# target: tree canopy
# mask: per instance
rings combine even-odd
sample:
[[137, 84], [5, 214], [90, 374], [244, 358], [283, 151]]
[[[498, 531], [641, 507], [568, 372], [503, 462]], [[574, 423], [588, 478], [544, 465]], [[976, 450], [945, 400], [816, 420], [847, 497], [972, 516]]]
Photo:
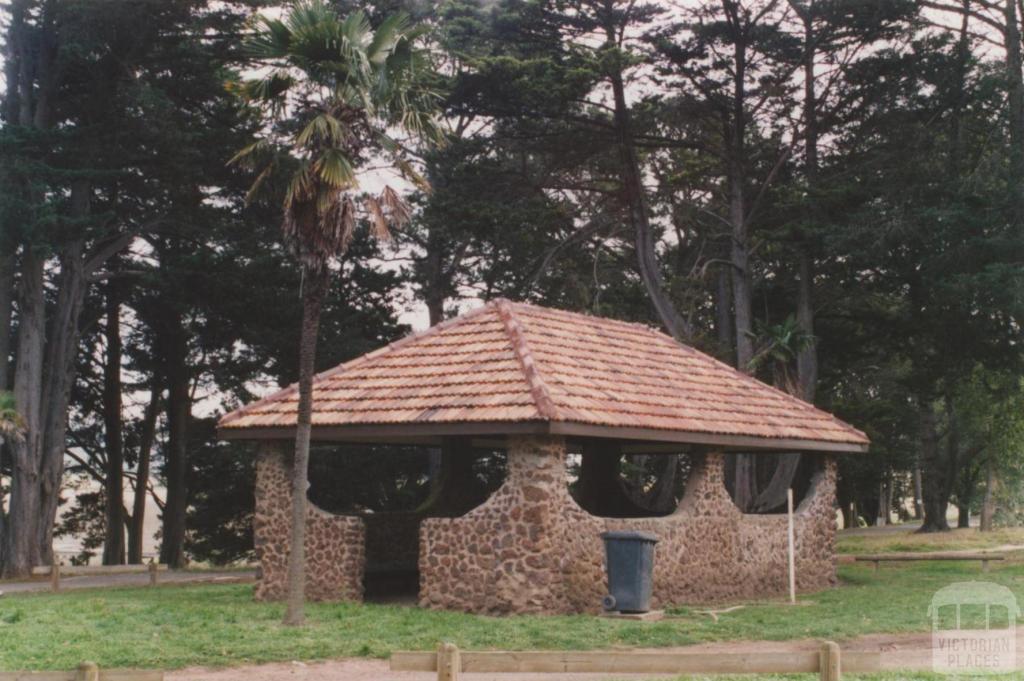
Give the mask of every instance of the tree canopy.
[[[993, 523], [1021, 519], [1021, 321], [1024, 308], [1024, 74], [1017, 3], [856, 0], [722, 0], [676, 7], [621, 0], [525, 0], [356, 3], [307, 0], [267, 11], [265, 2], [11, 0], [4, 8], [4, 87], [0, 118], [0, 393], [0, 514], [0, 570], [10, 576], [51, 560], [53, 531], [89, 535], [107, 563], [139, 559], [147, 496], [160, 508], [162, 560], [236, 560], [250, 552], [251, 451], [215, 440], [215, 416], [301, 375], [295, 346], [311, 291], [322, 297], [315, 369], [323, 370], [429, 324], [435, 324], [481, 299], [503, 296], [650, 324], [862, 427], [873, 439], [870, 455], [841, 460], [839, 502], [848, 523], [919, 514], [926, 529], [945, 530], [948, 504]], [[380, 510], [426, 496], [439, 462], [390, 456], [374, 473], [383, 488], [353, 487], [338, 504]], [[729, 487], [738, 505], [750, 511], [770, 508], [797, 459], [753, 460], [739, 455], [729, 465]], [[638, 481], [676, 475], [652, 457], [623, 464]], [[61, 492], [74, 484], [90, 490], [69, 501]]]

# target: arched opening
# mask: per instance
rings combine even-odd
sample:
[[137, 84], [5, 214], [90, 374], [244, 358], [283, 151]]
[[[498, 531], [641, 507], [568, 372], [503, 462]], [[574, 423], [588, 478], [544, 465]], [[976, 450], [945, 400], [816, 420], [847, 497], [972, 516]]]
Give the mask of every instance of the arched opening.
[[663, 447], [623, 446], [621, 442], [606, 440], [584, 440], [569, 456], [568, 467], [570, 493], [582, 509], [595, 516], [614, 518], [658, 517], [672, 514], [679, 506], [692, 465], [690, 454], [681, 448], [678, 452], [666, 451]]
[[308, 497], [309, 501], [328, 513], [361, 516], [365, 526], [364, 599], [378, 602], [405, 602], [416, 599], [419, 585], [419, 526], [424, 517], [458, 517], [484, 502], [505, 481], [506, 453], [487, 443], [476, 443], [460, 438], [446, 438], [439, 446], [355, 444], [318, 444], [311, 448]]
[[823, 469], [820, 457], [804, 453], [757, 453], [752, 454], [732, 454], [726, 457], [724, 473], [726, 488], [735, 505], [743, 514], [785, 514], [787, 510], [787, 490], [792, 486], [795, 509], [810, 492], [814, 474]]

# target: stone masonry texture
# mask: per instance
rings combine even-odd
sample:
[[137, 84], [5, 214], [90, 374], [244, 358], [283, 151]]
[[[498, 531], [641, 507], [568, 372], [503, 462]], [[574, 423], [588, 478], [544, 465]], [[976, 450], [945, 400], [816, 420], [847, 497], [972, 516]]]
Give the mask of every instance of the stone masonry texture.
[[[488, 614], [597, 612], [606, 589], [603, 544], [599, 535], [606, 530], [640, 530], [656, 534], [653, 608], [682, 604], [709, 603], [786, 594], [788, 587], [787, 556], [787, 520], [785, 515], [742, 515], [728, 495], [723, 481], [724, 455], [713, 453], [695, 457], [682, 502], [673, 514], [660, 518], [618, 519], [593, 517], [578, 506], [567, 489], [565, 440], [552, 436], [514, 436], [509, 438], [507, 479], [489, 500], [460, 518], [424, 518], [419, 529], [420, 606]], [[307, 535], [307, 596], [313, 600], [362, 599], [367, 533], [361, 517], [330, 515], [310, 504]], [[256, 547], [260, 565], [255, 594], [262, 601], [285, 597], [290, 505], [289, 455], [279, 447], [265, 446], [258, 459], [255, 524]], [[826, 455], [795, 515], [797, 587], [801, 592], [826, 588], [836, 583], [835, 461]]]
[[[718, 453], [697, 457], [682, 503], [674, 514], [658, 518], [630, 519], [597, 518], [586, 513], [574, 502], [566, 486], [565, 445], [561, 438], [524, 436], [510, 438], [507, 481], [487, 502], [460, 518], [434, 518], [423, 521], [420, 534], [420, 604], [425, 607], [491, 614], [597, 612], [606, 589], [603, 544], [599, 536], [602, 531], [627, 529], [651, 532], [660, 539], [655, 550], [654, 607], [685, 603], [705, 603], [784, 594], [788, 591], [786, 515], [742, 515], [725, 490], [723, 478], [724, 457]], [[835, 464], [828, 457], [795, 513], [797, 588], [802, 591], [821, 589], [835, 584]]]
[[[268, 443], [262, 447], [257, 462], [254, 526], [255, 546], [259, 566], [254, 594], [257, 600], [282, 600], [286, 597], [288, 552], [290, 544], [291, 487], [290, 482], [291, 456], [286, 447]], [[307, 509], [306, 556], [307, 599], [315, 601], [338, 600], [362, 600], [365, 553], [365, 530], [363, 521], [360, 517], [329, 514], [309, 502]]]

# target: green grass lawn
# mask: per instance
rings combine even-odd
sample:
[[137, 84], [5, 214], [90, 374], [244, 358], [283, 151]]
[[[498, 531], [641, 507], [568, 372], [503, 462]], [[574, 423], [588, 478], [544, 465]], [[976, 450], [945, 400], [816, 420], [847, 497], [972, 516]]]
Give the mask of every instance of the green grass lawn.
[[850, 554], [897, 552], [917, 552], [991, 549], [1002, 546], [1024, 546], [1024, 528], [1000, 528], [984, 533], [972, 528], [940, 533], [917, 534], [911, 531], [894, 533], [885, 532], [869, 535], [852, 535], [840, 533], [837, 549], [839, 553]]
[[[949, 583], [982, 578], [978, 564], [953, 562], [892, 565], [875, 574], [869, 566], [847, 565], [840, 567], [841, 587], [801, 597], [807, 604], [795, 607], [779, 602], [752, 603], [740, 610], [722, 615], [717, 623], [688, 607], [672, 611], [672, 618], [654, 623], [619, 621], [587, 616], [493, 618], [384, 605], [318, 604], [309, 606], [309, 626], [298, 630], [279, 627], [283, 606], [252, 602], [251, 585], [207, 585], [71, 591], [60, 594], [7, 595], [0, 598], [0, 669], [65, 669], [88, 658], [103, 667], [138, 667], [172, 669], [190, 665], [221, 666], [274, 661], [313, 660], [355, 656], [386, 657], [392, 651], [402, 649], [433, 649], [439, 640], [449, 640], [466, 649], [586, 649], [616, 647], [661, 647], [730, 639], [779, 640], [806, 638], [846, 639], [866, 633], [928, 631], [927, 607], [933, 592]], [[1024, 601], [1024, 561], [1013, 559], [983, 577], [1008, 585]]]

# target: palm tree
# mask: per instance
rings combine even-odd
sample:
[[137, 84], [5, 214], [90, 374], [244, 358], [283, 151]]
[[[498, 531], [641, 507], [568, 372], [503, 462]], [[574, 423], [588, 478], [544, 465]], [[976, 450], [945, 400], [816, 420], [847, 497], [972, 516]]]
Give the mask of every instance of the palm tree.
[[0, 391], [0, 444], [5, 440], [10, 441], [19, 440], [24, 436], [25, 426], [24, 420], [17, 410], [14, 397], [11, 393]]
[[428, 87], [433, 68], [425, 52], [416, 45], [424, 32], [399, 13], [372, 28], [365, 14], [357, 11], [343, 19], [323, 0], [302, 0], [294, 4], [282, 20], [258, 16], [255, 33], [245, 46], [262, 75], [236, 85], [239, 94], [262, 113], [267, 133], [237, 154], [232, 161], [258, 171], [250, 197], [279, 169], [288, 177], [283, 203], [283, 234], [301, 265], [303, 314], [299, 356], [299, 399], [292, 481], [291, 549], [289, 555], [286, 625], [300, 625], [304, 622], [306, 496], [312, 408], [312, 388], [321, 306], [328, 287], [331, 264], [347, 252], [361, 211], [367, 216], [376, 237], [388, 238], [390, 227], [409, 220], [409, 207], [391, 187], [359, 200], [359, 168], [366, 160], [383, 158], [407, 180], [425, 189], [426, 183], [404, 156], [402, 144], [387, 134], [394, 129], [422, 142], [440, 143], [442, 136], [434, 115], [440, 98]]
[[750, 361], [749, 366], [753, 371], [767, 364], [771, 370], [773, 382], [776, 387], [792, 395], [799, 396], [799, 386], [794, 370], [796, 360], [800, 352], [810, 346], [814, 341], [814, 336], [803, 331], [794, 316], [789, 316], [779, 324], [771, 325], [761, 325], [755, 338], [758, 348], [754, 356]]

